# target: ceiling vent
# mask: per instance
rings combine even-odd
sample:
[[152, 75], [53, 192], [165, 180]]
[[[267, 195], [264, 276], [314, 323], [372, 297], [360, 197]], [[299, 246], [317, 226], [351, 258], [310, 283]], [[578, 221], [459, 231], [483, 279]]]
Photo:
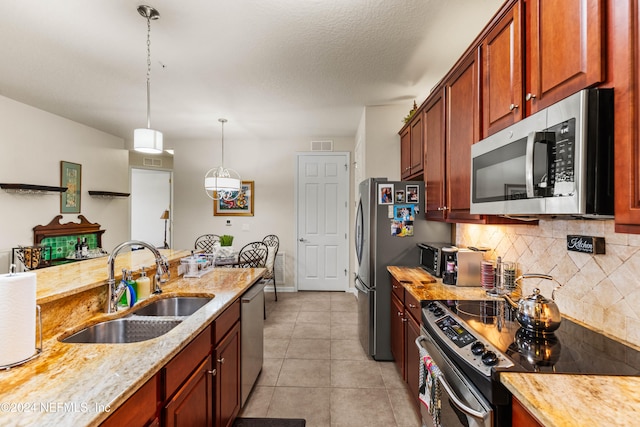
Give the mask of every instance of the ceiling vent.
[[324, 140], [322, 141], [311, 141], [311, 151], [321, 151], [328, 152], [333, 151], [333, 140]]
[[158, 158], [145, 158], [147, 157], [143, 158], [143, 165], [147, 167], [162, 167], [162, 159]]

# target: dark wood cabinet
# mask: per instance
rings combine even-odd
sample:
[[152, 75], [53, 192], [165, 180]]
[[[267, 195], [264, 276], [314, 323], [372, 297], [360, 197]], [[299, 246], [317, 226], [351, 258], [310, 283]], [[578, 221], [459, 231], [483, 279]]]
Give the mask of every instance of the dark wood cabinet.
[[405, 358], [404, 351], [405, 344], [404, 329], [404, 323], [406, 322], [403, 304], [393, 292], [391, 298], [391, 319], [390, 330], [391, 352], [397, 368], [403, 379], [405, 378], [406, 373], [404, 363]]
[[231, 427], [240, 409], [241, 402], [240, 385], [240, 302], [239, 299], [222, 313], [215, 322], [214, 339], [215, 344], [214, 353], [214, 364], [217, 371], [215, 389], [215, 409], [214, 422], [217, 427]]
[[610, 73], [615, 78], [610, 84], [614, 89], [615, 125], [615, 231], [619, 233], [633, 233], [640, 234], [640, 164], [637, 157], [640, 152], [640, 2], [636, 0], [621, 0], [610, 3], [609, 18], [609, 32], [610, 48], [608, 64], [610, 64]]
[[159, 392], [160, 382], [159, 375], [155, 375], [138, 390], [122, 405], [100, 425], [104, 427], [119, 427], [123, 426], [140, 427], [145, 427], [159, 424], [158, 408], [160, 403]]
[[222, 340], [217, 345], [214, 352], [215, 360], [217, 364], [216, 387], [216, 426], [221, 427], [230, 427], [233, 423], [240, 409], [240, 325], [238, 321]]
[[482, 114], [483, 122], [481, 139], [514, 123], [524, 117], [523, 93], [523, 72], [524, 64], [522, 59], [523, 39], [521, 20], [521, 0], [512, 5], [483, 39], [481, 44], [482, 64]]
[[213, 369], [212, 357], [210, 354], [195, 370], [183, 386], [166, 404], [164, 408], [164, 418], [166, 427], [177, 427], [182, 426], [186, 427], [211, 426], [213, 418], [213, 404], [214, 400], [213, 393], [214, 389], [213, 384], [213, 380], [215, 373]]
[[604, 81], [606, 68], [604, 60], [605, 46], [605, 0], [527, 0], [525, 8], [526, 24], [525, 36], [526, 54], [525, 91], [526, 115], [532, 114], [582, 89]]
[[211, 325], [202, 332], [164, 367], [164, 389], [165, 402], [163, 410], [164, 425], [168, 427], [193, 426], [210, 426], [212, 421], [214, 406], [213, 389], [213, 383], [216, 372], [213, 368], [211, 352], [212, 348], [212, 336], [213, 326]]
[[421, 309], [421, 303], [407, 291], [392, 277], [391, 310], [391, 351], [397, 368], [403, 379], [408, 385], [411, 394], [414, 398], [417, 404], [419, 400], [419, 351], [415, 343], [416, 338], [420, 335]]
[[478, 222], [482, 219], [479, 215], [470, 215], [471, 146], [479, 140], [480, 125], [479, 59], [477, 50], [471, 50], [469, 54], [464, 58], [445, 81], [446, 116], [445, 120], [446, 166], [445, 174], [446, 180], [447, 220]]
[[444, 89], [440, 87], [433, 91], [425, 103], [424, 114], [425, 127], [424, 133], [425, 157], [424, 161], [425, 201], [425, 211], [427, 219], [444, 221], [446, 217], [445, 172], [445, 110]]
[[512, 400], [512, 425], [520, 427], [543, 427], [541, 423], [540, 423], [528, 412], [517, 398], [513, 397]]
[[401, 144], [401, 179], [405, 180], [417, 178], [423, 173], [424, 158], [423, 135], [423, 115], [421, 110], [418, 110], [407, 124], [400, 132]]

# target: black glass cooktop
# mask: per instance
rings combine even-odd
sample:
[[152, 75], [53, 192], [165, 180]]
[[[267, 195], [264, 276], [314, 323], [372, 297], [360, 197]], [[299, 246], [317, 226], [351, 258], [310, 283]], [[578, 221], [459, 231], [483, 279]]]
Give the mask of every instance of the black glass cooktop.
[[567, 319], [563, 318], [560, 326], [553, 334], [541, 335], [531, 334], [517, 322], [514, 309], [505, 301], [499, 300], [489, 301], [438, 301], [448, 308], [468, 325], [471, 333], [480, 335], [513, 361], [515, 366], [507, 369], [511, 371], [587, 374], [622, 375], [640, 375], [640, 352], [630, 347]]

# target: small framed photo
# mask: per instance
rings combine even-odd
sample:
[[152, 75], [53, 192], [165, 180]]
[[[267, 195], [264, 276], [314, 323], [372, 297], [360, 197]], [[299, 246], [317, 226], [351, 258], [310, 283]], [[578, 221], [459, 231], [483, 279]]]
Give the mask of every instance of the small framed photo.
[[386, 205], [390, 205], [394, 204], [394, 185], [387, 183], [378, 184], [378, 204]]
[[240, 189], [236, 197], [232, 200], [214, 200], [214, 216], [254, 216], [254, 181], [242, 181]]
[[406, 202], [409, 203], [418, 203], [419, 201], [419, 186], [417, 185], [407, 185], [406, 188]]
[[81, 213], [81, 165], [79, 164], [63, 161], [61, 161], [61, 187], [66, 187], [68, 191], [60, 193], [61, 203], [60, 212], [64, 214], [69, 213]]
[[403, 190], [396, 190], [395, 193], [395, 203], [405, 203], [405, 191]]

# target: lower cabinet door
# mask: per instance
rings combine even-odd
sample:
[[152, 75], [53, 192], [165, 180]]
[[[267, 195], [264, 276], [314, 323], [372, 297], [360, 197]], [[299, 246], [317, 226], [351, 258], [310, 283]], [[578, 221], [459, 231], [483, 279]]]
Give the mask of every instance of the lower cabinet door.
[[404, 330], [405, 317], [404, 308], [402, 304], [392, 292], [391, 297], [390, 333], [391, 351], [397, 367], [403, 379], [406, 380], [406, 375], [404, 363], [404, 349], [405, 345]]
[[152, 426], [154, 422], [158, 423], [158, 408], [160, 404], [158, 396], [158, 389], [160, 381], [159, 376], [155, 375], [108, 418], [101, 424], [101, 427], [118, 427], [122, 426], [141, 427]]
[[240, 409], [240, 323], [238, 322], [219, 343], [216, 347], [214, 353], [217, 367], [216, 384], [216, 427], [230, 427], [233, 423]]
[[211, 427], [213, 420], [214, 387], [213, 378], [215, 372], [213, 368], [212, 356], [210, 354], [198, 367], [192, 375], [176, 393], [164, 408], [164, 413], [165, 425], [168, 427]]

